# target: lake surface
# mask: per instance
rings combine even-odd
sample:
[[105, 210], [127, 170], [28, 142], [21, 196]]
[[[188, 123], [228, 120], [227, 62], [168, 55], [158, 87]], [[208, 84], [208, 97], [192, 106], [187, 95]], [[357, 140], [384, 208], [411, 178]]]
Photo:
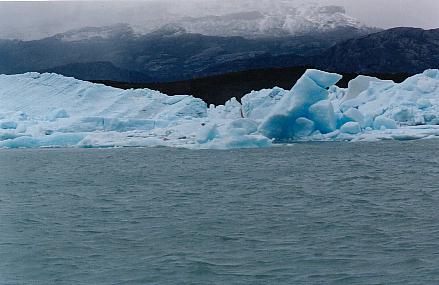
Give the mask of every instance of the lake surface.
[[310, 143], [256, 150], [200, 151], [160, 148], [0, 150], [0, 284], [293, 284], [439, 284], [439, 141], [364, 143]]

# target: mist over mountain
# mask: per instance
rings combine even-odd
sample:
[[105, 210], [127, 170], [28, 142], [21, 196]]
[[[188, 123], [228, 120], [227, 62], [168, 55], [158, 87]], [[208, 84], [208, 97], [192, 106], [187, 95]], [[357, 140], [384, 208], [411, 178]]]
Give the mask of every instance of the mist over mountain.
[[338, 42], [376, 32], [377, 29], [364, 26], [358, 21], [346, 15], [343, 7], [307, 5], [280, 11], [274, 10], [269, 13], [257, 11], [196, 18], [185, 18], [177, 23], [169, 23], [147, 33], [140, 33], [127, 23], [100, 27], [88, 27], [72, 30], [39, 40], [30, 41], [8, 40], [0, 41], [0, 73], [21, 73], [29, 71], [55, 72], [81, 79], [104, 80], [103, 79], [135, 82], [179, 80], [257, 68], [297, 66], [307, 64], [306, 58], [317, 55]]
[[367, 34], [380, 29], [368, 27], [355, 18], [346, 15], [346, 10], [340, 6], [322, 6], [314, 4], [309, 4], [296, 7], [286, 6], [281, 9], [265, 9], [226, 14], [221, 16], [189, 17], [185, 17], [174, 24], [182, 26], [188, 32], [208, 35], [221, 36], [232, 36], [255, 37], [305, 35], [331, 32], [336, 30], [347, 29], [355, 30], [360, 34]]
[[271, 6], [266, 0], [252, 6], [249, 1], [249, 7], [229, 13], [233, 3], [227, 2], [218, 7], [217, 15], [211, 14], [213, 5], [199, 8], [204, 14], [183, 17], [172, 13], [170, 7], [157, 6], [157, 11], [166, 10], [169, 17], [154, 29], [150, 30], [153, 25], [149, 25], [143, 30], [134, 24], [121, 23], [112, 25], [95, 27], [84, 27], [63, 32], [43, 39], [30, 41], [14, 40], [0, 40], [0, 73], [12, 74], [32, 71], [53, 72], [86, 80], [106, 80], [137, 83], [175, 81], [256, 69], [292, 67], [316, 67], [337, 72], [365, 73], [414, 73], [439, 66], [437, 55], [439, 50], [436, 30], [428, 31], [422, 29], [406, 28], [383, 30], [365, 25], [353, 17], [348, 15], [343, 7], [335, 5], [323, 5], [309, 4], [297, 6], [287, 1], [274, 2]]
[[[52, 36], [66, 31], [88, 27], [96, 27], [109, 26], [119, 23], [127, 23], [137, 32], [143, 34], [151, 32], [166, 24], [184, 22], [189, 19], [199, 19], [190, 25], [199, 27], [204, 18], [221, 17], [232, 14], [244, 15], [259, 12], [267, 20], [260, 26], [268, 28], [279, 28], [279, 24], [286, 23], [295, 23], [289, 19], [285, 19], [284, 15], [289, 15], [296, 10], [304, 10], [303, 6], [332, 6], [345, 7], [346, 12], [341, 18], [353, 18], [355, 22], [363, 23], [369, 27], [378, 27], [384, 29], [403, 26], [416, 27], [427, 29], [439, 27], [439, 18], [436, 13], [439, 9], [439, 2], [435, 0], [354, 0], [209, 0], [145, 0], [135, 1], [131, 0], [115, 1], [72, 1], [12, 1], [0, 1], [0, 38], [8, 39], [35, 40]], [[292, 27], [285, 27], [287, 31]]]

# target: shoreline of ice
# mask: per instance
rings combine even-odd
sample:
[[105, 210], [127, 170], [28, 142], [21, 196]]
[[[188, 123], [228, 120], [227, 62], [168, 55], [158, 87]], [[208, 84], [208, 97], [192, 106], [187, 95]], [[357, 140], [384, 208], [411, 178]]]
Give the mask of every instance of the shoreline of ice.
[[432, 69], [412, 77], [399, 84], [370, 77], [360, 76], [350, 82], [345, 90], [334, 85], [341, 79], [341, 75], [315, 70], [308, 70], [297, 82], [291, 90], [277, 88], [254, 91], [244, 96], [240, 102], [233, 98], [223, 105], [208, 107], [202, 100], [187, 95], [169, 96], [149, 89], [133, 90], [123, 90], [53, 74], [28, 73], [16, 75], [0, 75], [0, 148], [85, 147], [137, 147], [160, 146], [201, 149], [257, 148], [273, 146], [273, 142], [340, 141], [414, 140], [418, 139], [439, 138], [439, 70]]

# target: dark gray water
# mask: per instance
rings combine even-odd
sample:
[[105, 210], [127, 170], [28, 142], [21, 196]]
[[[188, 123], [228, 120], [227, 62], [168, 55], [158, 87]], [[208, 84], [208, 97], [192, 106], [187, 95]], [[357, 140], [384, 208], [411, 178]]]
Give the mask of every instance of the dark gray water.
[[413, 142], [299, 144], [294, 146], [259, 150], [213, 151], [194, 151], [162, 148], [130, 149], [105, 149], [0, 150], [0, 284], [284, 284], [439, 284], [439, 141]]

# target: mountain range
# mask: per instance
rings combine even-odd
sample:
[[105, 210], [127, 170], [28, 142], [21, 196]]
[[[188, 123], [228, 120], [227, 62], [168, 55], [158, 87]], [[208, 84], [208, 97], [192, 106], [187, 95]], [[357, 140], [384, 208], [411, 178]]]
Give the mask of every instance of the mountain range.
[[[93, 79], [108, 75], [112, 69], [115, 73], [115, 77], [119, 74], [125, 74], [129, 71], [137, 73], [134, 78], [124, 76], [119, 80], [142, 81], [148, 80], [165, 81], [185, 79], [216, 74], [226, 71], [236, 71], [246, 69], [250, 67], [274, 67], [280, 64], [288, 66], [303, 64], [306, 57], [317, 55], [335, 44], [353, 36], [358, 36], [357, 30], [334, 30], [323, 34], [312, 34], [296, 36], [247, 38], [236, 36], [213, 36], [191, 33], [178, 26], [169, 24], [147, 34], [138, 35], [127, 25], [122, 24], [109, 27], [88, 28], [57, 35], [44, 39], [32, 41], [9, 40], [0, 42], [0, 73], [22, 73], [28, 71], [62, 71], [67, 75], [73, 75], [80, 79]], [[95, 75], [88, 73], [84, 74], [80, 71], [88, 68], [95, 71]], [[103, 62], [112, 68], [100, 73]]]
[[385, 30], [365, 26], [355, 19], [347, 15], [342, 7], [308, 5], [297, 8], [274, 9], [269, 12], [254, 11], [231, 14], [193, 18], [186, 17], [174, 23], [170, 22], [152, 31], [140, 34], [127, 24], [120, 24], [104, 27], [90, 27], [70, 31], [39, 40], [28, 41], [12, 40], [0, 40], [0, 73], [10, 74], [31, 71], [52, 72], [87, 80], [106, 80], [126, 82], [160, 82], [184, 80], [233, 72], [265, 68], [299, 67], [308, 66], [337, 72], [364, 73], [417, 73], [429, 68], [439, 68], [439, 30], [425, 30], [413, 28], [397, 28]]
[[346, 14], [344, 7], [332, 5], [330, 6], [322, 6], [314, 4], [308, 4], [299, 6], [289, 6], [287, 5], [275, 6], [270, 9], [257, 10], [245, 12], [240, 12], [218, 16], [190, 17], [186, 17], [179, 19], [178, 24], [184, 28], [187, 32], [216, 36], [231, 36], [254, 37], [296, 36], [300, 35], [319, 34], [344, 29], [354, 30], [359, 34], [366, 34], [378, 30], [377, 28], [368, 27], [356, 19]]
[[331, 71], [366, 73], [374, 72], [385, 73], [396, 73], [403, 72], [415, 74], [430, 68], [439, 68], [439, 29], [425, 30], [417, 28], [394, 28], [388, 30], [349, 40], [335, 45], [324, 52], [315, 60], [314, 65]]

